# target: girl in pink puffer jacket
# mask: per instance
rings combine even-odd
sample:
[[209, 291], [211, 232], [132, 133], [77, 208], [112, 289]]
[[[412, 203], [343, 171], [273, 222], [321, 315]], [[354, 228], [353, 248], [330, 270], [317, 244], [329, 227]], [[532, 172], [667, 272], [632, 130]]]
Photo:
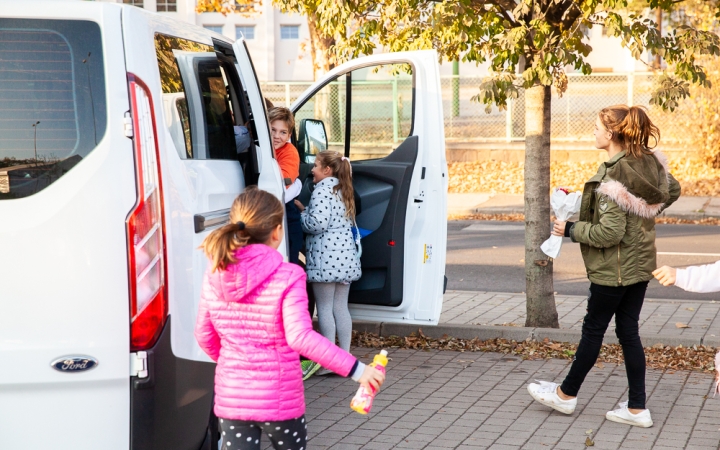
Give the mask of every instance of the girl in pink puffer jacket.
[[284, 262], [277, 250], [284, 234], [282, 226], [284, 207], [272, 194], [249, 187], [232, 205], [229, 224], [211, 233], [201, 246], [211, 261], [203, 283], [195, 334], [200, 346], [216, 363], [214, 412], [219, 419], [224, 450], [241, 449], [259, 449], [262, 430], [267, 433], [275, 449], [302, 450], [306, 448], [306, 432], [304, 394], [299, 356], [299, 352], [342, 376], [350, 376], [364, 386], [380, 387], [385, 376], [379, 371], [362, 363], [314, 331], [308, 311], [305, 273], [299, 266]]

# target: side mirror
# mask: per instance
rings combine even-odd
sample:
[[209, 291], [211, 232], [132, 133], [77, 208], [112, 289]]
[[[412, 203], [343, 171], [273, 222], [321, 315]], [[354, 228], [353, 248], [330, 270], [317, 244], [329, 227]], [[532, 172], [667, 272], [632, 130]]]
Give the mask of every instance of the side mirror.
[[324, 124], [321, 120], [311, 119], [302, 119], [300, 123], [298, 145], [300, 148], [302, 161], [307, 163], [307, 157], [319, 153], [319, 152], [328, 150], [328, 142]]

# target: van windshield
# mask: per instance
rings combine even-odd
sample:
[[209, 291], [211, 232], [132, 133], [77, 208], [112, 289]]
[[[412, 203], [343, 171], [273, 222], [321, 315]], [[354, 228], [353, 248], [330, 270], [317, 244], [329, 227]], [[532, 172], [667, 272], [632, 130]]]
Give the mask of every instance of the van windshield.
[[96, 147], [105, 134], [107, 117], [102, 45], [100, 28], [96, 23], [87, 21], [7, 19], [0, 18], [0, 200], [21, 198], [33, 195], [56, 181]]

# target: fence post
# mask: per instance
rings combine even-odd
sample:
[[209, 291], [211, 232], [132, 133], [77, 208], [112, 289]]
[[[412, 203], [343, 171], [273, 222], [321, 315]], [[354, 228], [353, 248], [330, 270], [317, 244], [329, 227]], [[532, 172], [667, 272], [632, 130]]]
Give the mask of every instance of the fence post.
[[396, 143], [398, 141], [399, 129], [398, 106], [398, 92], [397, 77], [394, 77], [392, 83], [392, 98], [393, 120], [393, 143]]
[[286, 82], [285, 85], [285, 105], [288, 109], [290, 106], [290, 86], [289, 82]]
[[629, 106], [633, 106], [634, 92], [634, 72], [629, 72], [627, 75], [627, 105]]
[[566, 138], [570, 138], [570, 100], [568, 96], [567, 95], [567, 90], [564, 95], [565, 96], [566, 110]]
[[512, 98], [507, 100], [506, 117], [506, 141], [511, 143], [512, 139], [513, 130], [512, 117], [512, 110], [513, 102]]
[[452, 117], [458, 117], [460, 112], [460, 103], [459, 82], [460, 84], [459, 75], [459, 60], [457, 59], [453, 61], [453, 67], [452, 90]]

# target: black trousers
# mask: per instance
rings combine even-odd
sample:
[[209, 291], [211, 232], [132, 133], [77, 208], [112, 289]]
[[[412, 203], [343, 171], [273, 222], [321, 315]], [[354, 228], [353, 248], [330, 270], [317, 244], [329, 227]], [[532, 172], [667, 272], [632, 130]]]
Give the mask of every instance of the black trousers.
[[600, 352], [605, 332], [614, 314], [615, 317], [616, 333], [623, 351], [629, 387], [629, 397], [628, 408], [637, 409], [645, 409], [646, 396], [645, 387], [645, 379], [646, 363], [644, 351], [639, 335], [639, 318], [648, 282], [642, 282], [631, 285], [615, 287], [603, 286], [592, 283], [588, 300], [587, 311], [582, 328], [582, 336], [570, 370], [561, 386], [563, 393], [570, 396], [576, 396], [586, 376], [596, 362]]
[[288, 231], [288, 252], [289, 262], [299, 265], [299, 253], [302, 248], [304, 239], [302, 228], [300, 221], [300, 211], [294, 203], [295, 202], [291, 201], [285, 204]]

